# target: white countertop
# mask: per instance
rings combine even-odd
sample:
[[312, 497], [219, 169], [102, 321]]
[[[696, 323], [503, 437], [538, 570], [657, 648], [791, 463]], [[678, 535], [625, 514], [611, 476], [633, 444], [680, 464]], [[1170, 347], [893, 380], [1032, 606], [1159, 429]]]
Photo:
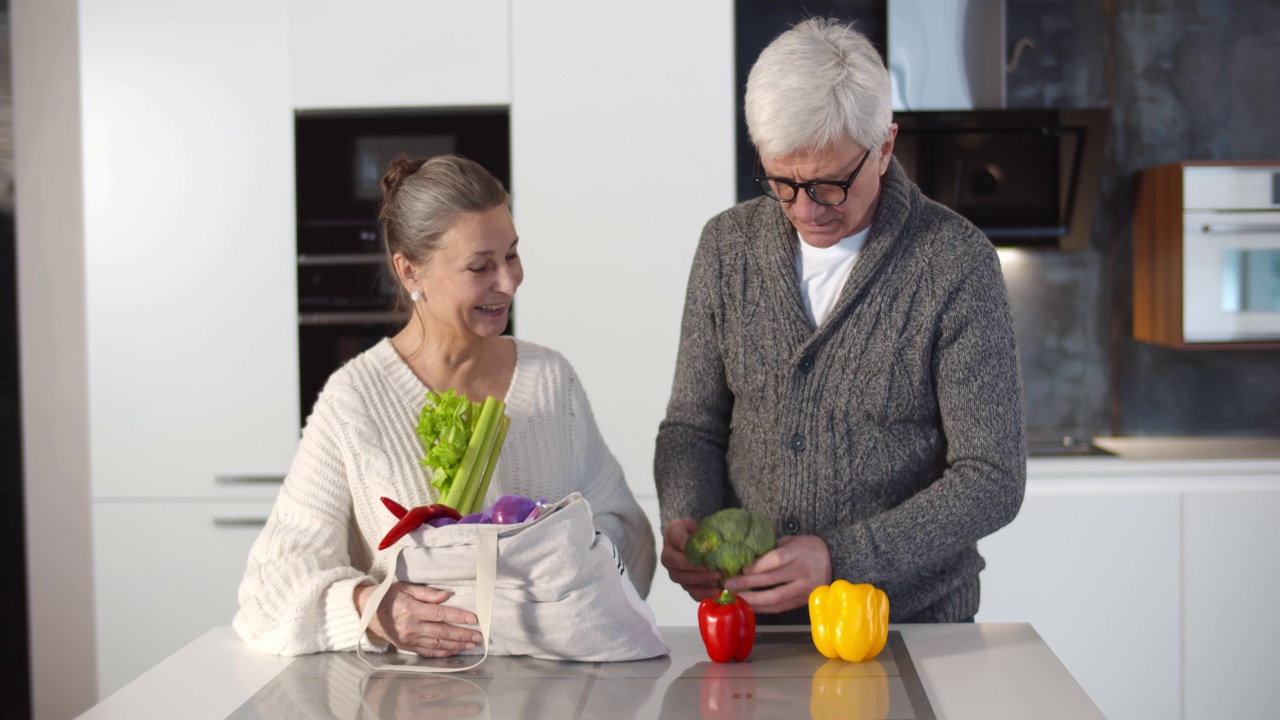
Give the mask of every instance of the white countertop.
[[1233, 436], [1203, 437], [1095, 437], [1092, 443], [1126, 460], [1145, 461], [1280, 461], [1280, 436], [1237, 437]]
[[[564, 717], [652, 718], [701, 717], [710, 704], [721, 703], [717, 716], [785, 717], [790, 720], [802, 718], [826, 673], [837, 673], [843, 692], [880, 692], [889, 711], [880, 717], [919, 717], [901, 687], [922, 689], [935, 716], [941, 720], [1037, 718], [1042, 720], [1103, 718], [1099, 711], [1029, 623], [1002, 624], [895, 625], [910, 658], [900, 667], [889, 647], [870, 663], [829, 665], [813, 648], [806, 628], [762, 628], [750, 663], [717, 665], [708, 662], [696, 628], [662, 628], [672, 651], [671, 657], [632, 663], [558, 663], [522, 658], [490, 658], [474, 674], [442, 677], [371, 673], [351, 653], [333, 653], [296, 659], [261, 655], [248, 649], [228, 627], [212, 630], [81, 716], [85, 720], [113, 720], [320, 717], [425, 717], [423, 702], [468, 702], [464, 708], [480, 717], [543, 716], [552, 709], [564, 710]], [[448, 697], [459, 690], [465, 699]]]
[[1156, 490], [1205, 490], [1273, 488], [1280, 485], [1280, 437], [1094, 437], [1092, 443], [1115, 455], [1049, 456], [1030, 457], [1027, 463], [1029, 491], [1081, 489], [1087, 485], [1103, 491]]

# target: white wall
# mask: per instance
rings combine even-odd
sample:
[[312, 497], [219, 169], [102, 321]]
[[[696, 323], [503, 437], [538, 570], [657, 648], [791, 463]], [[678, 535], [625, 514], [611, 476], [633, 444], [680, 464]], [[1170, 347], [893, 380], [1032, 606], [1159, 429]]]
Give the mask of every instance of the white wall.
[[95, 701], [93, 586], [90, 505], [88, 383], [86, 341], [78, 10], [77, 0], [18, 0], [11, 4], [15, 146], [17, 265], [29, 628], [34, 717], [56, 719], [73, 717]]

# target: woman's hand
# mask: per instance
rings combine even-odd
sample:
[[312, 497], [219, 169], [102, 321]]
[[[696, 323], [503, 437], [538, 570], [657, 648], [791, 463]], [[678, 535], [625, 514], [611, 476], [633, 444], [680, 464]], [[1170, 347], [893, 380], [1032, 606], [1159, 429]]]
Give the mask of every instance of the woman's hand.
[[777, 613], [807, 605], [809, 595], [815, 587], [832, 583], [832, 570], [829, 548], [819, 536], [785, 536], [778, 539], [776, 548], [759, 557], [739, 575], [725, 582], [725, 586], [730, 592], [740, 595], [757, 613]]
[[690, 518], [682, 518], [671, 521], [663, 531], [663, 545], [660, 561], [667, 570], [672, 581], [682, 586], [696, 602], [720, 594], [719, 584], [720, 574], [703, 567], [693, 565], [686, 559], [684, 551], [687, 540], [698, 529], [698, 523]]
[[[396, 581], [390, 587], [369, 624], [369, 631], [400, 649], [428, 657], [447, 657], [476, 647], [484, 638], [474, 630], [455, 626], [460, 624], [475, 625], [477, 621], [473, 613], [440, 605], [450, 597], [449, 592], [426, 586]], [[377, 586], [362, 586], [355, 589], [356, 611], [362, 615], [365, 605]]]

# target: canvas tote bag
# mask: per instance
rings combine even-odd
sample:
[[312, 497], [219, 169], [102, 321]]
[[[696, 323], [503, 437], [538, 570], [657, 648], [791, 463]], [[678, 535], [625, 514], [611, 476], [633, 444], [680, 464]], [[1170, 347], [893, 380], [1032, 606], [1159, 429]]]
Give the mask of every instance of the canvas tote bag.
[[545, 659], [583, 661], [624, 661], [664, 656], [670, 651], [659, 632], [651, 609], [639, 596], [611, 539], [594, 529], [589, 501], [576, 492], [555, 503], [544, 506], [537, 519], [514, 525], [453, 524], [438, 528], [425, 526], [410, 533], [388, 551], [396, 555], [388, 564], [389, 574], [367, 602], [361, 620], [362, 635], [393, 582], [401, 581], [428, 585], [454, 593], [445, 605], [475, 612], [483, 642], [477, 659], [456, 656], [438, 665], [387, 663], [356, 648], [359, 657], [375, 669], [417, 672], [459, 672], [476, 667], [489, 655], [526, 655]]

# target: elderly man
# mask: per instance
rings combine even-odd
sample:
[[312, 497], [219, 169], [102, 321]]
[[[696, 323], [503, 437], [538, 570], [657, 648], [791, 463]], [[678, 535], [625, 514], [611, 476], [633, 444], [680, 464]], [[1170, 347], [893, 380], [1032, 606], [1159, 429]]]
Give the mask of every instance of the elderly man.
[[[991, 244], [972, 224], [921, 194], [892, 156], [897, 127], [892, 122], [889, 78], [880, 56], [862, 34], [836, 20], [810, 19], [783, 33], [764, 50], [749, 75], [745, 105], [748, 128], [759, 157], [756, 178], [765, 195], [712, 217], [703, 232], [690, 273], [673, 392], [656, 441], [655, 476], [664, 530], [661, 560], [672, 578], [698, 600], [716, 593], [720, 582], [749, 601], [764, 623], [808, 623], [806, 600], [812, 589], [837, 579], [875, 584], [889, 594], [892, 622], [950, 622], [971, 620], [979, 608], [979, 539], [1011, 521], [1021, 505], [1025, 483], [1025, 435], [1020, 377], [1011, 316], [999, 263]], [[701, 519], [724, 507], [742, 507], [768, 515], [780, 537], [777, 546], [732, 580], [687, 563], [682, 550]]]

